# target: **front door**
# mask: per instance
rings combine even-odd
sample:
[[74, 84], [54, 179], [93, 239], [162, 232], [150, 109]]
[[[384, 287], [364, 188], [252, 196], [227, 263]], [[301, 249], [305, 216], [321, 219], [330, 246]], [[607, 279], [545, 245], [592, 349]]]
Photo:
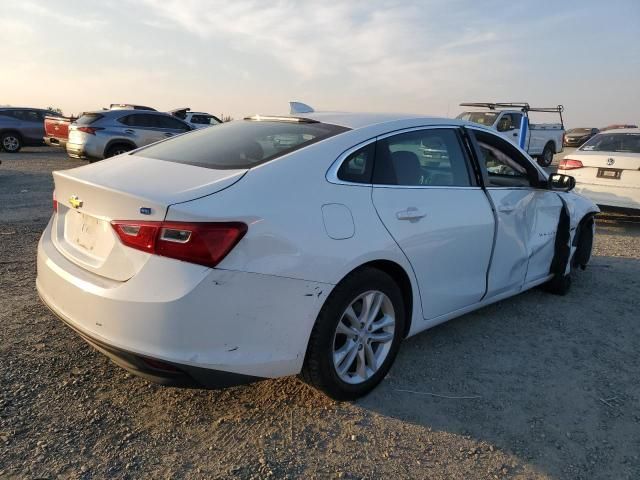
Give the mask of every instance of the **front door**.
[[486, 278], [491, 252], [494, 230], [494, 220], [489, 201], [480, 187], [476, 185], [470, 174], [469, 161], [461, 142], [458, 128], [430, 128], [400, 133], [377, 140], [372, 195], [374, 205], [382, 222], [410, 261], [418, 281], [424, 319], [432, 319], [476, 303], [484, 296], [486, 289]]
[[548, 275], [555, 250], [555, 236], [560, 214], [562, 203], [557, 193], [546, 189], [539, 172], [529, 159], [507, 142], [497, 136], [487, 132], [475, 130], [475, 136], [480, 153], [481, 165], [485, 172], [485, 185], [495, 209], [497, 220], [496, 237], [491, 267], [489, 272], [487, 297], [520, 290], [527, 283], [541, 279]]

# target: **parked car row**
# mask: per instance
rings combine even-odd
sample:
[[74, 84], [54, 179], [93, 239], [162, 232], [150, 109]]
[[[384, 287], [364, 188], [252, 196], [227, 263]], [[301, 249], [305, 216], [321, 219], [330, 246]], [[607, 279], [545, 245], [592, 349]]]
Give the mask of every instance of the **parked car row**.
[[176, 135], [200, 128], [213, 126], [223, 123], [217, 116], [202, 112], [192, 112], [188, 107], [166, 112], [160, 112], [148, 106], [129, 104], [111, 104], [109, 108], [90, 112], [85, 112], [78, 117], [67, 117], [55, 111], [42, 109], [6, 107], [0, 109], [0, 148], [9, 153], [16, 153], [24, 146], [38, 146], [43, 144], [65, 148], [70, 156], [77, 158], [86, 158], [92, 161], [98, 160], [131, 150]]

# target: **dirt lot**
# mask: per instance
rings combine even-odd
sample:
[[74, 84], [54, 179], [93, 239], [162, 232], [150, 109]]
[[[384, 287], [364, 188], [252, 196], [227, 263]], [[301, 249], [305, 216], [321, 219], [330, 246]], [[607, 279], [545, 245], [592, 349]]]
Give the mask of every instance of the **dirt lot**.
[[0, 478], [314, 478], [607, 479], [640, 478], [640, 315], [640, 218], [614, 215], [600, 217], [592, 266], [575, 276], [573, 288], [567, 297], [552, 296], [537, 289], [456, 319], [406, 341], [388, 378], [371, 395], [356, 403], [336, 403], [313, 391], [293, 377], [220, 391], [180, 390], [156, 386], [127, 374], [88, 346], [43, 307], [35, 291], [35, 248], [51, 210], [51, 170], [83, 165], [53, 149], [40, 148], [15, 155], [0, 154], [0, 424]]

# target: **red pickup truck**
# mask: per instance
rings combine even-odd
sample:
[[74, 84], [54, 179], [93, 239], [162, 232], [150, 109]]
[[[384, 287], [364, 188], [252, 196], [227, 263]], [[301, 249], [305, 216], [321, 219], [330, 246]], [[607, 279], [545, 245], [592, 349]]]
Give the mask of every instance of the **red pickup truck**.
[[69, 125], [78, 118], [74, 117], [63, 117], [45, 116], [44, 121], [45, 136], [43, 138], [45, 143], [50, 146], [54, 146], [65, 147], [68, 139]]

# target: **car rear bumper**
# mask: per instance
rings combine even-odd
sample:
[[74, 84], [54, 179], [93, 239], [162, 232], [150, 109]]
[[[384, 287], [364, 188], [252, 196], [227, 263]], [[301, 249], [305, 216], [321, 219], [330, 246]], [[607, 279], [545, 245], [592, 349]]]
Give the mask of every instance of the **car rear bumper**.
[[577, 183], [574, 191], [588, 198], [599, 205], [621, 208], [636, 209], [640, 209], [640, 188], [625, 187], [621, 187], [613, 185], [598, 185], [583, 183]]
[[254, 380], [296, 374], [301, 369], [310, 332], [324, 300], [331, 289], [330, 285], [267, 275], [213, 269], [153, 255], [135, 276], [124, 282], [110, 280], [84, 270], [61, 254], [51, 242], [51, 222], [39, 242], [37, 264], [37, 289], [44, 303], [87, 341], [125, 368], [136, 374], [161, 383], [186, 386], [195, 384], [208, 387], [225, 386]]
[[67, 143], [67, 140], [54, 137], [44, 137], [43, 139], [45, 144], [48, 146], [65, 148]]

